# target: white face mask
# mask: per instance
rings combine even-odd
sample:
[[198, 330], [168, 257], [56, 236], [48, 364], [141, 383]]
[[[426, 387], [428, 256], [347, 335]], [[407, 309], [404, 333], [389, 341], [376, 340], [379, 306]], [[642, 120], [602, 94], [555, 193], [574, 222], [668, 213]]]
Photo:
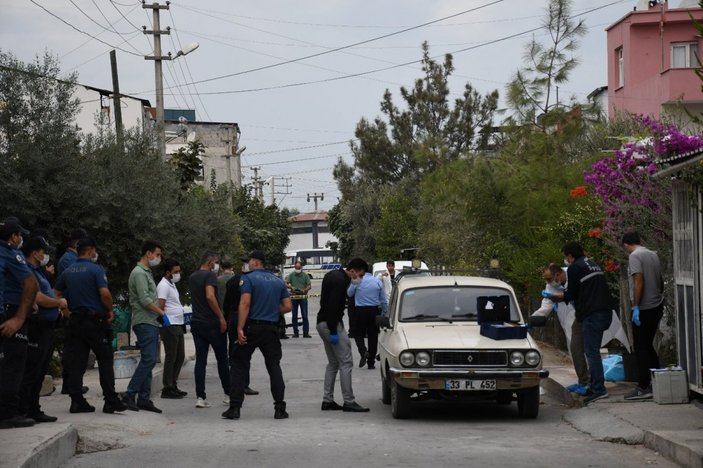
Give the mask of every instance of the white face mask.
[[96, 253], [90, 260], [94, 263], [96, 263], [98, 260], [98, 253]]
[[156, 257], [153, 259], [149, 260], [149, 266], [152, 267], [158, 266], [161, 262], [161, 257], [159, 256], [160, 257]]
[[302, 269], [297, 269], [297, 268], [294, 270], [296, 274], [300, 274], [302, 271]]
[[212, 271], [216, 273], [218, 272], [220, 268], [220, 264], [219, 263], [215, 263], [213, 267]]
[[248, 263], [244, 263], [246, 264], [243, 264], [242, 271], [245, 272], [245, 273], [250, 271], [250, 268]]
[[18, 245], [17, 244], [16, 249], [20, 250], [23, 245], [23, 238], [24, 237], [20, 236], [20, 241]]
[[564, 259], [564, 265], [568, 267], [569, 266], [571, 265], [571, 262], [567, 261], [569, 260]]
[[44, 255], [40, 263], [41, 266], [45, 266], [49, 263], [50, 259], [50, 257], [48, 254], [44, 254]]
[[180, 281], [181, 277], [180, 271], [179, 273], [177, 273], [173, 274], [172, 279], [172, 281], [174, 284]]

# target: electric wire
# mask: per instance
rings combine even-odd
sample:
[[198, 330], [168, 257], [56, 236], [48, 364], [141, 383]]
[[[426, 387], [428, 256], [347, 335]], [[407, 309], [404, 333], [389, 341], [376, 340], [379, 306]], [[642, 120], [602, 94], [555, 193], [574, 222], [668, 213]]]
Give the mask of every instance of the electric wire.
[[[353, 154], [349, 152], [345, 152], [343, 153], [337, 153], [319, 156], [310, 157], [294, 159], [282, 161], [272, 162], [258, 163], [258, 162], [254, 165], [246, 166], [242, 166], [242, 168], [263, 166], [280, 165], [313, 160], [326, 159], [334, 157], [341, 157]], [[252, 154], [248, 155], [251, 156]]]
[[[81, 7], [74, 2], [74, 0], [69, 0], [70, 3], [84, 16], [93, 23], [105, 31], [114, 32], [119, 35], [126, 34], [128, 33], [120, 33], [113, 29], [108, 28], [103, 25], [97, 21], [91, 16], [86, 13]], [[103, 18], [112, 26], [109, 21], [103, 14]]]
[[301, 150], [312, 149], [349, 143], [349, 140], [341, 140], [343, 141], [338, 141], [326, 143], [300, 147], [279, 149], [261, 152], [249, 153], [248, 156], [260, 155], [264, 155], [285, 152], [296, 151]]

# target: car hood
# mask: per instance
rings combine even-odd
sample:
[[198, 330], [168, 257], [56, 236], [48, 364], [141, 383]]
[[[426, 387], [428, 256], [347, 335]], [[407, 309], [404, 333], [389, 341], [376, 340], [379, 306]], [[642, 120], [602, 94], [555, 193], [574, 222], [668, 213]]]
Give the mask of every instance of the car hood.
[[526, 339], [508, 340], [495, 340], [481, 335], [479, 326], [475, 323], [460, 324], [456, 323], [451, 324], [423, 323], [403, 324], [402, 331], [408, 349], [504, 349], [536, 348], [536, 345], [529, 335]]

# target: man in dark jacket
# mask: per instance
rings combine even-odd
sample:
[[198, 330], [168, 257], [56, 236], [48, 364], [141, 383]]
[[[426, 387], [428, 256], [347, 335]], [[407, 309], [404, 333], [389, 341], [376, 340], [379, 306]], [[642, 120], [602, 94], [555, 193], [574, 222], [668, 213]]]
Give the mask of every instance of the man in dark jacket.
[[612, 319], [613, 299], [611, 295], [602, 268], [591, 259], [585, 257], [582, 246], [576, 242], [567, 242], [562, 249], [565, 259], [569, 266], [567, 270], [568, 282], [568, 287], [564, 294], [564, 301], [574, 303], [577, 321], [582, 323], [584, 346], [590, 374], [590, 386], [585, 398], [585, 404], [604, 398], [608, 398], [608, 394], [604, 385], [604, 375], [601, 357], [599, 352], [603, 334], [610, 326]]
[[[324, 276], [321, 287], [320, 310], [317, 317], [317, 330], [323, 342], [328, 359], [324, 382], [324, 395], [321, 407], [322, 411], [341, 410], [349, 412], [369, 412], [368, 408], [361, 407], [355, 400], [352, 387], [352, 375], [353, 361], [350, 338], [344, 329], [343, 318], [346, 299], [346, 292], [351, 277], [349, 272], [340, 269], [331, 271]], [[340, 374], [340, 381], [344, 403], [342, 407], [334, 401], [334, 386], [338, 370]]]

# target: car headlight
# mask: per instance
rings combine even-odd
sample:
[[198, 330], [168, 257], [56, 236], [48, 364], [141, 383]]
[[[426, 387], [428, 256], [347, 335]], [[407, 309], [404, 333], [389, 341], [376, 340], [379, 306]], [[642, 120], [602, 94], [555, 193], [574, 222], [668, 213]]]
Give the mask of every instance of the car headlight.
[[431, 359], [430, 355], [428, 352], [422, 351], [420, 353], [419, 351], [415, 357], [415, 360], [418, 366], [422, 367], [426, 367], [430, 365]]
[[537, 351], [533, 350], [529, 350], [525, 355], [525, 362], [530, 366], [534, 366], [538, 365], [541, 359], [540, 355]]
[[408, 367], [412, 366], [415, 362], [415, 357], [413, 353], [406, 351], [402, 353], [401, 353], [399, 358], [400, 362], [404, 367]]
[[510, 361], [511, 365], [516, 367], [521, 366], [523, 365], [525, 361], [525, 357], [522, 353], [518, 351], [515, 351], [510, 354]]

